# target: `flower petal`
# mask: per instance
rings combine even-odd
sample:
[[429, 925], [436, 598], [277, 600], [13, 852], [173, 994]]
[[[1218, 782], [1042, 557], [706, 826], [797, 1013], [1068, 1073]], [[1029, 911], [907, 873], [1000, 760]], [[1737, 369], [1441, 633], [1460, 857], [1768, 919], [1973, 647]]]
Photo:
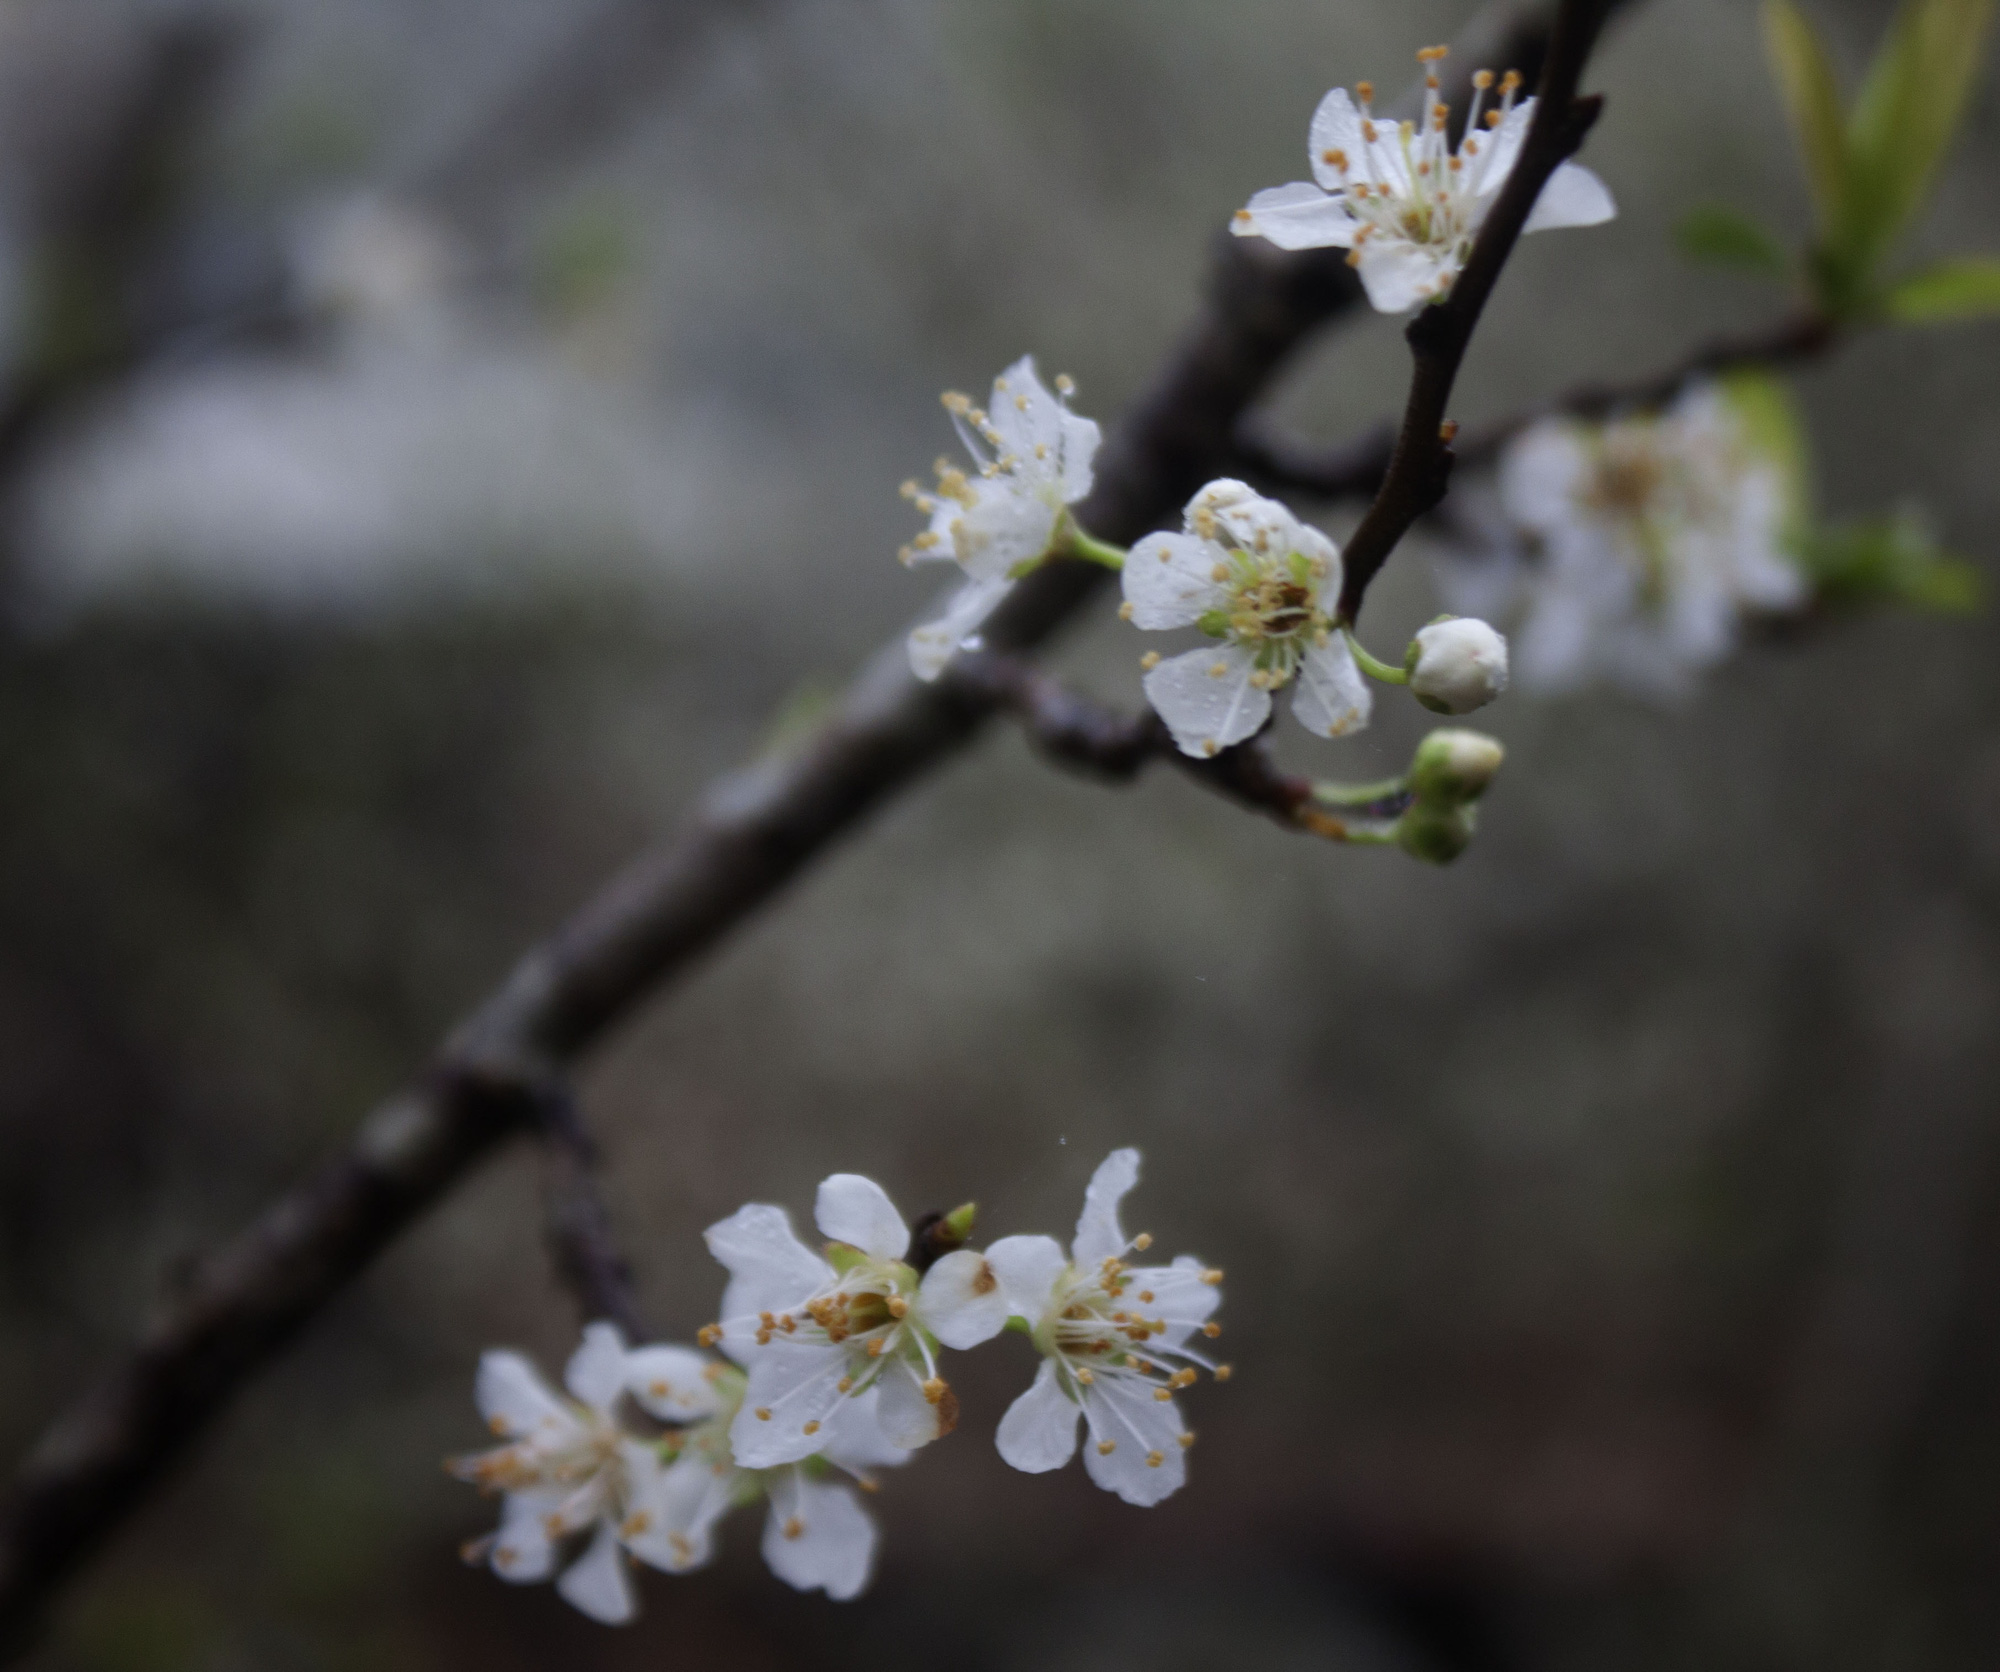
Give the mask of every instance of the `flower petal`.
[[1146, 536], [1131, 549], [1121, 574], [1121, 588], [1131, 608], [1130, 621], [1141, 629], [1164, 630], [1194, 625], [1204, 613], [1226, 606], [1229, 594], [1226, 587], [1214, 579], [1215, 568], [1227, 565], [1227, 553], [1216, 543], [1187, 534], [1158, 533]]
[[494, 1574], [511, 1583], [537, 1583], [547, 1579], [555, 1567], [555, 1548], [547, 1530], [549, 1518], [567, 1495], [567, 1488], [555, 1486], [508, 1493], [503, 1500], [501, 1521], [489, 1553], [489, 1564]]
[[600, 1411], [608, 1411], [624, 1388], [627, 1349], [622, 1332], [615, 1324], [600, 1320], [585, 1327], [581, 1344], [571, 1357], [565, 1369], [565, 1384], [572, 1396], [587, 1406]]
[[531, 1362], [518, 1352], [495, 1350], [482, 1354], [475, 1382], [475, 1402], [480, 1415], [496, 1433], [513, 1438], [540, 1431], [562, 1431], [574, 1427], [576, 1419], [547, 1385]]
[[1062, 1389], [1053, 1359], [1044, 1358], [1030, 1387], [1012, 1403], [999, 1424], [995, 1442], [1002, 1459], [1017, 1470], [1030, 1473], [1047, 1472], [1064, 1466], [1075, 1453], [1079, 1407]]
[[1477, 171], [1474, 195], [1488, 204], [1498, 194], [1515, 164], [1532, 119], [1537, 99], [1529, 97], [1518, 101], [1506, 114], [1498, 127], [1479, 137], [1480, 151], [1475, 164]]
[[[742, 1472], [726, 1465], [718, 1466], [697, 1451], [689, 1451], [670, 1465], [647, 1470], [628, 1465], [632, 1510], [623, 1539], [628, 1552], [651, 1566], [670, 1573], [689, 1572], [706, 1564], [713, 1555], [713, 1530], [732, 1505]], [[644, 1515], [644, 1526], [632, 1525]]]
[[[1366, 179], [1366, 142], [1362, 126], [1363, 116], [1346, 89], [1336, 88], [1326, 94], [1314, 112], [1309, 131], [1309, 156], [1315, 178], [1328, 192], [1339, 190], [1351, 179]], [[1339, 152], [1349, 160], [1347, 170], [1328, 160], [1328, 152]]]
[[962, 1248], [939, 1259], [923, 1277], [917, 1304], [918, 1318], [945, 1347], [964, 1351], [992, 1339], [1004, 1328], [1010, 1310], [996, 1273], [982, 1254]]
[[1070, 1262], [1057, 1240], [1043, 1235], [1015, 1235], [997, 1241], [986, 1250], [986, 1260], [998, 1278], [1010, 1313], [1026, 1318], [1031, 1324], [1040, 1320], [1051, 1305], [1056, 1283]]
[[583, 1613], [607, 1626], [627, 1623], [637, 1614], [636, 1600], [614, 1526], [607, 1522], [601, 1525], [585, 1554], [562, 1574], [555, 1587], [560, 1595]]
[[1311, 183], [1297, 182], [1260, 191], [1231, 219], [1231, 232], [1240, 237], [1263, 237], [1278, 248], [1290, 251], [1328, 247], [1345, 248], [1352, 245], [1358, 226], [1343, 197], [1330, 196]]
[[1106, 1260], [1123, 1256], [1129, 1243], [1121, 1228], [1118, 1213], [1120, 1201], [1138, 1182], [1141, 1159], [1138, 1149], [1127, 1147], [1112, 1152], [1095, 1172], [1087, 1188], [1085, 1202], [1076, 1229], [1072, 1252], [1078, 1268], [1088, 1273]]
[[1362, 246], [1358, 272], [1373, 308], [1388, 314], [1404, 314], [1447, 291], [1459, 265], [1448, 251], [1399, 239], [1371, 238]]
[[1205, 1281], [1206, 1267], [1192, 1256], [1182, 1255], [1169, 1266], [1129, 1267], [1131, 1306], [1140, 1316], [1165, 1323], [1167, 1328], [1153, 1337], [1163, 1347], [1178, 1347], [1214, 1313], [1221, 1299], [1219, 1284]]
[[1095, 1483], [1131, 1504], [1147, 1508], [1169, 1496], [1185, 1482], [1186, 1468], [1180, 1416], [1173, 1400], [1158, 1400], [1155, 1387], [1140, 1378], [1100, 1376], [1086, 1393], [1083, 1410], [1091, 1435], [1084, 1454], [1087, 1471]]
[[855, 1475], [865, 1474], [870, 1468], [903, 1465], [912, 1456], [909, 1448], [892, 1444], [882, 1432], [879, 1411], [879, 1388], [873, 1387], [844, 1399], [827, 1421], [823, 1436], [826, 1441], [818, 1454], [835, 1467]]
[[794, 1308], [833, 1274], [824, 1260], [798, 1240], [783, 1209], [765, 1204], [749, 1204], [703, 1233], [712, 1255], [732, 1273], [722, 1304], [725, 1349], [741, 1361], [753, 1349], [757, 1315], [765, 1311], [780, 1312]]
[[1565, 420], [1546, 420], [1527, 429], [1505, 449], [1497, 473], [1502, 506], [1507, 515], [1524, 529], [1545, 536], [1578, 523], [1577, 495], [1591, 467], [1588, 446], [1579, 427]]
[[912, 630], [908, 637], [908, 651], [912, 672], [926, 682], [936, 679], [951, 659], [975, 634], [1017, 582], [1004, 576], [997, 579], [967, 581], [953, 593], [939, 617]]
[[1616, 204], [1605, 184], [1594, 172], [1580, 165], [1565, 162], [1557, 167], [1544, 187], [1523, 229], [1524, 233], [1601, 224], [1616, 217]]
[[1063, 419], [1062, 446], [1061, 497], [1066, 504], [1074, 504], [1088, 495], [1094, 483], [1094, 457], [1101, 442], [1101, 429], [1095, 421], [1066, 412]]
[[671, 1345], [654, 1345], [630, 1351], [624, 1358], [624, 1386], [643, 1409], [665, 1421], [687, 1423], [715, 1413], [720, 1403], [710, 1375], [716, 1364], [694, 1349]]
[[743, 1406], [731, 1423], [729, 1438], [734, 1459], [742, 1468], [763, 1469], [797, 1461], [820, 1449], [819, 1431], [847, 1396], [838, 1385], [847, 1372], [847, 1355], [840, 1347], [776, 1342], [752, 1358]]
[[[915, 1451], [946, 1433], [955, 1419], [946, 1420], [956, 1404], [947, 1405], [944, 1400], [933, 1403], [924, 1391], [920, 1371], [908, 1359], [899, 1359], [884, 1369], [876, 1385], [879, 1390], [877, 1421], [883, 1435], [890, 1445]], [[953, 1398], [946, 1389], [946, 1400]]]
[[1044, 557], [1052, 545], [1061, 507], [1055, 482], [1032, 475], [1002, 475], [977, 478], [971, 484], [975, 502], [950, 523], [953, 551], [966, 574], [975, 579], [1002, 579], [1020, 566]]
[[[1035, 475], [1055, 475], [1059, 462], [1057, 456], [1063, 440], [1064, 406], [1041, 381], [1031, 354], [1015, 362], [995, 380], [989, 412], [990, 422], [1003, 441], [1003, 463], [1010, 457]], [[1032, 468], [1046, 460], [1046, 471]], [[1036, 448], [1045, 450], [1038, 457]]]
[[798, 1590], [822, 1589], [831, 1600], [850, 1600], [867, 1586], [877, 1537], [873, 1523], [849, 1487], [807, 1479], [801, 1471], [795, 1471], [774, 1485], [761, 1549], [774, 1574]]
[[1205, 757], [1254, 735], [1270, 714], [1271, 700], [1268, 692], [1251, 684], [1256, 662], [1249, 652], [1231, 644], [1199, 649], [1161, 663], [1143, 681], [1147, 697], [1168, 727], [1182, 753]]
[[1327, 644], [1308, 649], [1298, 666], [1292, 714], [1307, 730], [1324, 737], [1340, 736], [1366, 727], [1372, 706], [1372, 691], [1357, 665], [1345, 638], [1336, 634]]
[[879, 1184], [859, 1174], [835, 1174], [822, 1181], [817, 1192], [815, 1218], [820, 1232], [829, 1239], [849, 1244], [878, 1259], [900, 1260], [908, 1250], [909, 1232], [907, 1224]]

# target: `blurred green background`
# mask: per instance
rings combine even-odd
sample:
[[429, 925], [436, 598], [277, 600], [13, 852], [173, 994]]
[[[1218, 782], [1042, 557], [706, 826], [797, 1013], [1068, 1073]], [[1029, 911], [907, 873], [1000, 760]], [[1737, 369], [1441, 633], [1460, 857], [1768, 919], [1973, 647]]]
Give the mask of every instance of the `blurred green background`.
[[[1090, 1168], [1117, 1143], [1147, 1155], [1133, 1222], [1226, 1267], [1232, 1384], [1188, 1396], [1201, 1443], [1188, 1490], [1154, 1512], [999, 1463], [989, 1433], [1032, 1365], [1011, 1340], [959, 1362], [964, 1428], [885, 1486], [878, 1580], [856, 1605], [795, 1596], [763, 1571], [747, 1513], [706, 1575], [645, 1581], [646, 1619], [617, 1634], [456, 1560], [490, 1509], [436, 1466], [481, 1438], [469, 1395], [478, 1350], [509, 1342], [559, 1366], [576, 1324], [543, 1259], [531, 1156], [488, 1166], [261, 1380], [69, 1598], [37, 1666], [56, 1672], [578, 1667], [1509, 1669], [1989, 1668], [2000, 1653], [2000, 627], [1990, 618], [1871, 618], [1747, 652], [1682, 710], [1605, 697], [1487, 711], [1511, 755], [1473, 852], [1450, 872], [1295, 840], [1163, 774], [1116, 792], [1051, 773], [1005, 727], [876, 821], [617, 1039], [584, 1082], [649, 1317], [685, 1340], [718, 1304], [699, 1230], [749, 1198], [806, 1209], [823, 1173], [868, 1171], [910, 1212], [978, 1197], [984, 1234], [1068, 1229]], [[245, 0], [221, 12], [99, 0], [0, 3], [1, 348], [23, 422], [0, 435], [0, 1428], [11, 1456], [120, 1349], [180, 1271], [329, 1151], [533, 938], [930, 602], [892, 555], [913, 525], [894, 488], [951, 442], [936, 399], [1032, 349], [1107, 421], [1141, 388], [1191, 313], [1217, 231], [1250, 190], [1296, 177], [1311, 106], [1337, 80], [1399, 85], [1416, 47], [1452, 34], [1471, 7], [1428, 0]], [[1806, 206], [1746, 0], [1652, 0], [1614, 32], [1591, 79], [1611, 100], [1588, 154], [1623, 206], [1615, 225], [1523, 245], [1471, 356], [1458, 404], [1471, 420], [1590, 376], [1648, 371], [1710, 331], [1769, 318], [1780, 298], [1672, 255], [1674, 221], [1718, 198], [1799, 230]], [[2000, 327], [1869, 337], [1800, 380], [1829, 512], [1927, 505], [1946, 541], [1984, 562], [2000, 538]], [[1395, 409], [1405, 361], [1394, 323], [1367, 318], [1317, 345], [1282, 390], [1285, 417], [1331, 438]], [[2000, 100], [1984, 86], [1920, 247], [2000, 248]], [[1372, 732], [1332, 747], [1280, 728], [1286, 756], [1352, 779], [1396, 771], [1425, 717], [1389, 702]], [[1139, 645], [1105, 610], [1057, 656], [1080, 685], [1134, 706]], [[1414, 547], [1371, 599], [1369, 641], [1386, 650], [1435, 608]], [[1851, 73], [1885, 17], [1875, 0], [1818, 0]], [[49, 297], [91, 303], [54, 351]]]

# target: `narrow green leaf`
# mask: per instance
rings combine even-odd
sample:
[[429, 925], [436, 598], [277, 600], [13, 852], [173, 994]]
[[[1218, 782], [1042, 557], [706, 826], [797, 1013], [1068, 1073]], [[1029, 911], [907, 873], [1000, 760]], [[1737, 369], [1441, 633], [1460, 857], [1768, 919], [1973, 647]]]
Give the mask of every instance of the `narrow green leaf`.
[[1963, 119], [1993, 16], [1994, 0], [1904, 0], [1865, 78], [1848, 132], [1852, 174], [1843, 239], [1866, 267], [1880, 260], [1923, 207]]
[[1904, 323], [1936, 323], [2000, 315], [2000, 257], [1982, 256], [1947, 260], [1899, 281], [1885, 294], [1884, 305], [1890, 317]]
[[1897, 515], [1813, 532], [1797, 542], [1798, 554], [1822, 604], [1840, 609], [1893, 603], [1939, 613], [1966, 614], [1979, 609], [1984, 591], [1982, 575], [1971, 563], [1940, 550], [1921, 516], [1907, 511]]
[[1793, 0], [1764, 0], [1762, 16], [1766, 51], [1792, 123], [1820, 226], [1830, 230], [1839, 218], [1847, 190], [1848, 157], [1846, 129], [1838, 86], [1824, 42]]
[[1741, 213], [1722, 205], [1703, 205], [1689, 212], [1676, 227], [1676, 239], [1683, 253], [1695, 260], [1781, 278], [1787, 271], [1786, 251], [1768, 231]]

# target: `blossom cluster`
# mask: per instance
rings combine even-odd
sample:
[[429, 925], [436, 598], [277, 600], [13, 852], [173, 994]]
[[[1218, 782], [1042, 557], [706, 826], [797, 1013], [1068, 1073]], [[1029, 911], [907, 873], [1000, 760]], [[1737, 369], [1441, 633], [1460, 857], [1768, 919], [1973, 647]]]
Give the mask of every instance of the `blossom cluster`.
[[1029, 1473], [1062, 1468], [1076, 1452], [1081, 1424], [1085, 1467], [1096, 1484], [1134, 1505], [1153, 1506], [1183, 1485], [1192, 1441], [1175, 1397], [1204, 1370], [1224, 1381], [1230, 1373], [1195, 1344], [1217, 1336], [1221, 1273], [1184, 1254], [1165, 1265], [1141, 1261], [1153, 1239], [1122, 1232], [1119, 1203], [1139, 1179], [1139, 1152], [1121, 1148], [1095, 1171], [1069, 1249], [1049, 1236], [1006, 1236], [982, 1250], [937, 1247], [970, 1234], [971, 1209], [961, 1209], [917, 1240], [880, 1185], [856, 1174], [835, 1174], [819, 1186], [815, 1216], [824, 1246], [802, 1243], [782, 1207], [750, 1203], [706, 1231], [707, 1246], [729, 1273], [719, 1320], [698, 1332], [699, 1345], [629, 1345], [614, 1324], [592, 1323], [564, 1373], [565, 1399], [517, 1352], [487, 1352], [476, 1377], [477, 1408], [502, 1443], [449, 1464], [456, 1475], [502, 1497], [500, 1527], [465, 1550], [515, 1584], [554, 1579], [560, 1595], [590, 1617], [616, 1625], [637, 1613], [629, 1561], [676, 1574], [709, 1561], [717, 1525], [735, 1507], [767, 1503], [762, 1552], [773, 1571], [792, 1586], [847, 1600], [865, 1588], [873, 1563], [876, 1530], [855, 1491], [956, 1426], [959, 1408], [940, 1361], [1013, 1329], [1027, 1336], [1041, 1359], [1033, 1380], [1000, 1421], [995, 1443], [1005, 1462]]

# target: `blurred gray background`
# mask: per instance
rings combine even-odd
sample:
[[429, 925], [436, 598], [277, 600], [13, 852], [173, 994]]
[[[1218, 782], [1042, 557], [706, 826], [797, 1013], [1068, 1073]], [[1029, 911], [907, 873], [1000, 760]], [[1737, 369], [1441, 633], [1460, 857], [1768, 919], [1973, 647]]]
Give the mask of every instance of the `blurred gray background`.
[[[709, 1574], [647, 1581], [645, 1621], [618, 1634], [456, 1561], [490, 1510], [436, 1465], [481, 1438], [469, 1391], [478, 1350], [511, 1342], [559, 1365], [575, 1323], [543, 1260], [531, 1157], [515, 1152], [479, 1175], [263, 1379], [70, 1598], [38, 1666], [69, 1672], [578, 1667], [1509, 1669], [1989, 1668], [2000, 1654], [2000, 1152], [2000, 625], [1886, 616], [1751, 650], [1680, 711], [1609, 697], [1489, 710], [1511, 753], [1475, 850], [1452, 871], [1295, 840], [1164, 775], [1116, 792], [1051, 773], [1004, 727], [869, 828], [619, 1038], [585, 1083], [650, 1317], [685, 1339], [718, 1303], [700, 1228], [750, 1198], [806, 1209], [826, 1171], [869, 1171], [911, 1212], [978, 1197], [984, 1234], [1068, 1229], [1091, 1167], [1117, 1143], [1146, 1152], [1133, 1223], [1225, 1267], [1232, 1384], [1188, 1396], [1201, 1437], [1188, 1490], [1153, 1512], [999, 1463], [989, 1433], [1032, 1364], [1012, 1339], [958, 1362], [965, 1428], [886, 1485], [876, 1586], [851, 1606], [795, 1596], [763, 1572], [747, 1512]], [[833, 0], [242, 0], [221, 12], [93, 0], [0, 3], [0, 296], [9, 407], [0, 420], [0, 1429], [11, 1457], [126, 1341], [185, 1264], [311, 1166], [510, 962], [724, 769], [770, 744], [930, 600], [892, 556], [914, 525], [894, 488], [951, 443], [937, 400], [1032, 349], [1107, 421], [1140, 389], [1193, 309], [1213, 238], [1250, 190], [1298, 177], [1307, 116], [1326, 87], [1370, 75], [1388, 88], [1472, 10], [1445, 0]], [[1588, 155], [1622, 202], [1615, 225], [1523, 245], [1466, 368], [1462, 416], [1500, 412], [1579, 377], [1646, 371], [1713, 329], [1770, 318], [1783, 298], [1674, 256], [1673, 221], [1717, 199], [1799, 229], [1804, 202], [1746, 0], [1652, 0], [1614, 34], [1592, 79], [1611, 99]], [[1865, 340], [1800, 380], [1830, 512], [1926, 504], [1946, 541], [1985, 564], [2000, 538], [2000, 327]], [[1405, 363], [1394, 323], [1368, 318], [1321, 343], [1286, 384], [1284, 415], [1334, 438], [1397, 407]], [[1920, 247], [2000, 248], [2000, 102], [1984, 88]], [[1377, 777], [1405, 761], [1421, 715], [1390, 702], [1373, 732], [1334, 747], [1282, 730], [1282, 749], [1326, 776]], [[1105, 698], [1136, 705], [1138, 641], [1103, 612], [1057, 659]], [[1376, 589], [1367, 637], [1387, 652], [1434, 608], [1414, 549]], [[1889, 10], [1877, 0], [1817, 0], [1851, 73]]]

